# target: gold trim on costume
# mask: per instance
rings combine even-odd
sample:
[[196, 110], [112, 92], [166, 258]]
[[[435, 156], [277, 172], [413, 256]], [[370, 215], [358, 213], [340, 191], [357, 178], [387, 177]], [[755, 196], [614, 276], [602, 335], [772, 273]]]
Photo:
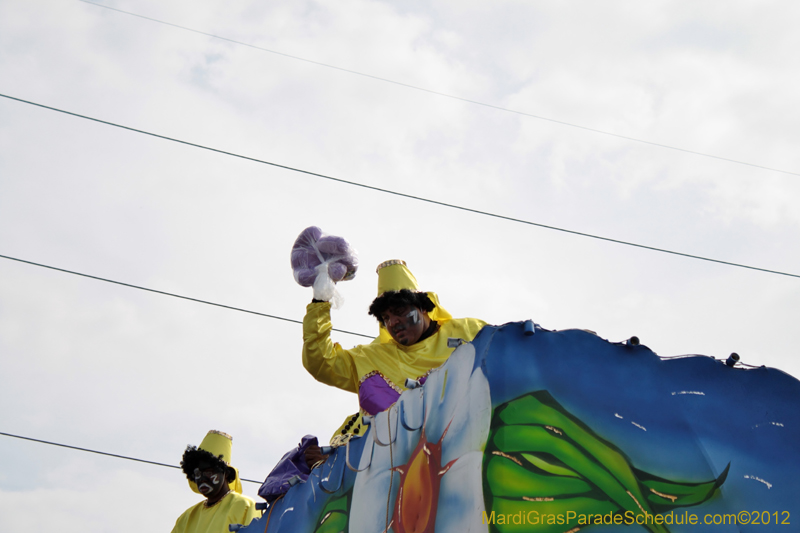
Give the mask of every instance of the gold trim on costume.
[[380, 263], [376, 269], [376, 273], [380, 271], [383, 268], [394, 265], [400, 264], [407, 267], [407, 263], [403, 260], [397, 259], [391, 259], [393, 260], [388, 260], [381, 263]]
[[335, 435], [330, 441], [330, 445], [333, 447], [339, 447], [347, 444], [347, 442], [354, 436], [350, 433], [342, 435]]
[[359, 386], [364, 383], [364, 381], [373, 376], [376, 375], [380, 376], [391, 388], [400, 394], [407, 389], [402, 388], [395, 384], [388, 378], [384, 374], [377, 370], [373, 370], [360, 378], [359, 382]]
[[207, 433], [211, 434], [215, 434], [220, 435], [227, 438], [232, 441], [232, 437], [231, 435], [221, 431], [217, 430], [211, 430]]

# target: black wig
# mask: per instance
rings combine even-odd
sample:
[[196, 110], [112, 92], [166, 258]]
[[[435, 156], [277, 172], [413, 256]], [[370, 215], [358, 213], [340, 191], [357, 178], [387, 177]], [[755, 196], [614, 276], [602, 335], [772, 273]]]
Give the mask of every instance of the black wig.
[[194, 470], [199, 467], [200, 462], [209, 463], [213, 468], [226, 472], [226, 478], [228, 483], [233, 482], [236, 478], [236, 470], [228, 465], [223, 459], [223, 455], [216, 456], [208, 451], [189, 445], [184, 452], [180, 465], [188, 480], [194, 482]]
[[402, 289], [398, 291], [388, 291], [375, 299], [369, 307], [369, 314], [376, 317], [380, 324], [384, 325], [381, 316], [386, 310], [399, 307], [412, 306], [424, 311], [429, 312], [433, 311], [435, 305], [431, 300], [426, 293], [413, 291], [406, 289]]

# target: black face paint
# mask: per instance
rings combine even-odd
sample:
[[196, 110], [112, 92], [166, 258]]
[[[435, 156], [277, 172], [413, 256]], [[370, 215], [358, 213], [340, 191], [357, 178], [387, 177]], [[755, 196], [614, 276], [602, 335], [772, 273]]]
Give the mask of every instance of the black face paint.
[[196, 485], [201, 493], [205, 494], [214, 491], [221, 482], [222, 480], [222, 474], [219, 470], [207, 469], [201, 470], [197, 468], [193, 472]]

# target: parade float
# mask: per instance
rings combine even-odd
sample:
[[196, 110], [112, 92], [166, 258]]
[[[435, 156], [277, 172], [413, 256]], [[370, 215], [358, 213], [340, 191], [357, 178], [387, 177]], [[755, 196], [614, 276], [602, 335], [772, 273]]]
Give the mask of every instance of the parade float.
[[455, 350], [443, 365], [432, 370], [423, 384], [411, 380], [393, 404], [381, 412], [363, 417], [364, 434], [339, 441], [325, 462], [268, 504], [263, 516], [240, 530], [244, 533], [353, 533], [514, 532], [645, 531], [653, 533], [697, 531], [794, 531], [800, 526], [798, 445], [800, 441], [800, 381], [774, 368], [744, 368], [733, 355], [726, 362], [703, 356], [661, 358], [635, 338], [613, 343], [583, 329], [550, 331], [529, 320], [483, 328], [471, 342], [450, 338]]

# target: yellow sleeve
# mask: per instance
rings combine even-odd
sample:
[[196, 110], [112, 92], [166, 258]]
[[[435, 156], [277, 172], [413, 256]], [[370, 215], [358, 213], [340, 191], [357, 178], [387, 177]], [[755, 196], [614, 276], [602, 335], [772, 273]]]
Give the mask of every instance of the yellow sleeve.
[[[194, 505], [182, 513], [180, 517], [176, 521], [175, 525], [172, 530], [172, 533], [185, 533], [191, 530], [190, 524], [192, 521], [192, 517], [197, 514], [195, 511], [199, 505], [195, 505]], [[202, 502], [198, 504], [202, 506]]]
[[458, 321], [461, 328], [464, 332], [464, 339], [470, 342], [476, 337], [483, 327], [488, 324], [484, 321], [479, 319], [471, 318], [466, 318], [464, 319], [459, 319]]
[[307, 371], [318, 381], [347, 391], [357, 393], [359, 378], [351, 350], [345, 350], [337, 343], [333, 343], [330, 338], [332, 327], [330, 317], [330, 302], [312, 302], [307, 308], [303, 323], [303, 364]]
[[248, 504], [245, 509], [242, 517], [240, 523], [245, 526], [249, 525], [252, 520], [260, 516], [262, 514], [256, 510], [255, 501], [248, 499]]

